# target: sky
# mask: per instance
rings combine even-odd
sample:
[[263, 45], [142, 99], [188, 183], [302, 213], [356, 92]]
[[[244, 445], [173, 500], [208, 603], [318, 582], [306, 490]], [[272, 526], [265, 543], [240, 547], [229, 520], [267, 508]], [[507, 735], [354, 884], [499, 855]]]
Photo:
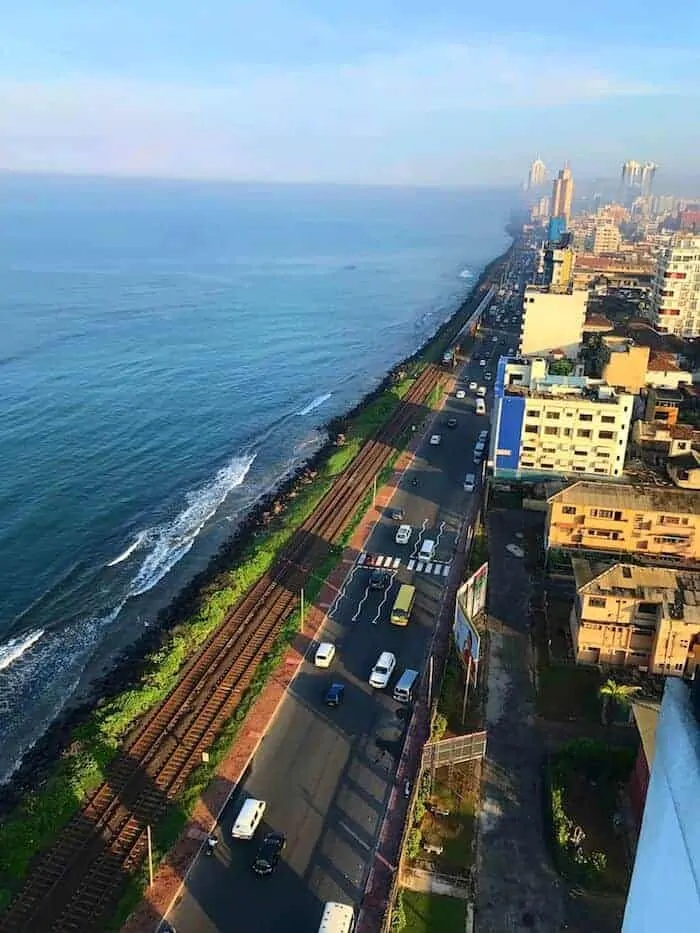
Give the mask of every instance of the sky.
[[469, 185], [520, 183], [536, 155], [555, 171], [568, 160], [578, 177], [613, 177], [626, 158], [660, 163], [660, 177], [700, 174], [700, 3], [660, 4], [645, 0], [591, 0], [584, 4], [544, 5], [507, 0], [493, 5], [464, 0], [133, 0], [28, 0], [3, 6], [0, 57], [0, 169], [10, 171], [278, 181]]

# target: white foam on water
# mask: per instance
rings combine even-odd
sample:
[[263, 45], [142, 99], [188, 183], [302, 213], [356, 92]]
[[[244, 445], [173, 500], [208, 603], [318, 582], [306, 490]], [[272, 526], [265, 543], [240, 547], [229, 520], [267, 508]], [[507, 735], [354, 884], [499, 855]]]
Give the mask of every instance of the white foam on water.
[[469, 278], [473, 278], [473, 274], [470, 270], [466, 269], [460, 271], [459, 276], [461, 278], [467, 279]]
[[232, 490], [242, 485], [256, 457], [256, 452], [235, 457], [219, 471], [209, 484], [186, 495], [187, 506], [172, 521], [142, 532], [152, 543], [152, 547], [132, 581], [128, 596], [133, 597], [143, 594], [153, 587], [188, 553], [201, 530], [209, 519], [213, 517], [218, 509]]
[[12, 639], [0, 646], [0, 670], [7, 668], [24, 655], [44, 634], [44, 630], [40, 629]]
[[107, 563], [106, 567], [113, 567], [123, 562], [143, 544], [147, 537], [147, 532], [140, 532], [135, 541], [131, 544], [121, 553], [114, 559]]
[[329, 392], [316, 397], [308, 404], [304, 408], [297, 412], [297, 415], [301, 416], [305, 416], [319, 407], [331, 397], [333, 393]]

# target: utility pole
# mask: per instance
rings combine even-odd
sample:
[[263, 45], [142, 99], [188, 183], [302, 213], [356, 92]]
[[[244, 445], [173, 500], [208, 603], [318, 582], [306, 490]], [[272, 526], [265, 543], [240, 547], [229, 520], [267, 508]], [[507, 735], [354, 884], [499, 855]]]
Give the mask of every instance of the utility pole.
[[149, 887], [152, 887], [154, 882], [153, 866], [152, 845], [151, 827], [149, 823], [147, 826], [147, 840], [148, 852], [149, 874]]
[[374, 508], [376, 503], [377, 491], [377, 478], [376, 473], [373, 479], [373, 486], [372, 507]]
[[430, 713], [432, 705], [432, 698], [433, 676], [433, 658], [432, 653], [429, 658], [429, 668], [428, 691], [428, 709]]
[[304, 594], [304, 590], [305, 589], [301, 588], [300, 595], [300, 628], [303, 629], [304, 621], [305, 607]]
[[466, 718], [466, 712], [468, 697], [468, 693], [471, 676], [472, 663], [472, 659], [470, 654], [465, 680], [462, 708], [462, 716], [461, 721], [463, 726]]

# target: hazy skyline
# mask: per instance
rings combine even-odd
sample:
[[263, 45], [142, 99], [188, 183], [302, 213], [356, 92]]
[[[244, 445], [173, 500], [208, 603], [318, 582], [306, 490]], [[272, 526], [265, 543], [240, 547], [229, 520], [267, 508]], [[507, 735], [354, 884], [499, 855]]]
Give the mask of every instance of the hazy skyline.
[[627, 157], [661, 163], [660, 177], [694, 173], [700, 126], [693, 115], [700, 111], [700, 11], [641, 7], [626, 0], [612, 7], [594, 0], [578, 16], [563, 9], [550, 14], [506, 0], [495, 18], [485, 5], [473, 11], [455, 0], [427, 4], [412, 0], [360, 0], [339, 10], [319, 0], [211, 0], [200, 5], [145, 0], [98, 4], [77, 0], [32, 0], [4, 11], [0, 85], [0, 168], [7, 170], [282, 181], [445, 184], [520, 183], [536, 154], [554, 171], [569, 159], [575, 174], [612, 176]]

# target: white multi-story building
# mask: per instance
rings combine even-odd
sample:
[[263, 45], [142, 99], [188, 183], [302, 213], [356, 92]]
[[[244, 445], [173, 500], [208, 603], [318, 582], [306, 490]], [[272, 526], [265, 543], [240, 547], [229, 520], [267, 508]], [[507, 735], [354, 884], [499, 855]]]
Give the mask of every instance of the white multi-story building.
[[516, 479], [539, 478], [547, 475], [617, 477], [623, 472], [634, 397], [626, 393], [619, 393], [609, 386], [583, 376], [558, 376], [549, 374], [547, 359], [503, 358], [499, 361], [494, 398], [490, 462], [495, 477]]
[[595, 224], [592, 252], [597, 255], [615, 253], [619, 251], [621, 245], [622, 239], [620, 231], [617, 225], [611, 221], [603, 221]]
[[546, 181], [546, 168], [545, 164], [541, 159], [537, 158], [531, 163], [528, 176], [527, 184], [527, 188], [530, 189], [540, 186]]
[[[524, 291], [519, 353], [524, 356], [545, 356], [555, 350], [560, 350], [569, 357], [574, 358], [578, 353], [582, 339], [582, 331], [585, 318], [588, 295], [588, 291], [562, 291], [555, 288], [530, 285]], [[567, 271], [567, 280], [572, 271], [570, 267]]]
[[656, 327], [659, 331], [685, 337], [700, 336], [700, 235], [677, 234], [667, 248], [662, 251], [658, 259], [656, 272], [652, 287], [651, 310]]

